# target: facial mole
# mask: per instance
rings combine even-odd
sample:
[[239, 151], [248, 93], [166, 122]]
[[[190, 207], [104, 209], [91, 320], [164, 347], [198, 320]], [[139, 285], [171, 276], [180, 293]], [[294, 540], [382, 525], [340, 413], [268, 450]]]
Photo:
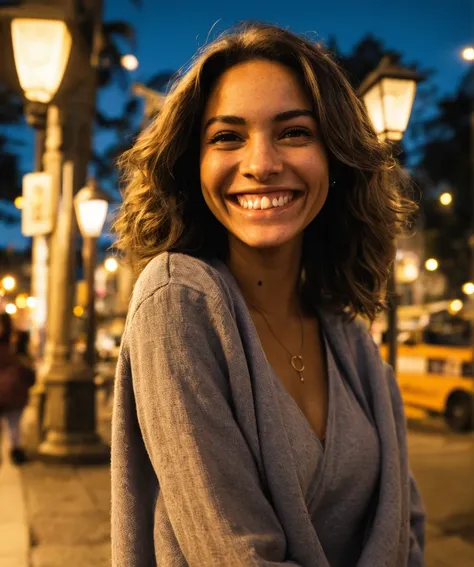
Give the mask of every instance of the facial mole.
[[262, 285], [262, 281], [258, 281], [258, 286], [261, 286]]

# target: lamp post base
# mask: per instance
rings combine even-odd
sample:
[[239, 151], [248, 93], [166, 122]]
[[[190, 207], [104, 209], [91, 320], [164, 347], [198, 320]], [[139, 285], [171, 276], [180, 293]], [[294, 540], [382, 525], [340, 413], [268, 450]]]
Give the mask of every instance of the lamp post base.
[[101, 464], [109, 462], [110, 458], [110, 448], [95, 434], [75, 434], [67, 433], [63, 434], [53, 431], [48, 434], [44, 442], [39, 445], [37, 456], [38, 460], [46, 463], [79, 465], [92, 464]]
[[49, 370], [45, 379], [45, 420], [44, 425], [46, 433], [44, 439], [38, 448], [37, 457], [40, 461], [70, 464], [96, 464], [109, 462], [110, 456], [110, 449], [101, 439], [97, 433], [96, 426], [96, 387], [94, 382], [91, 368], [81, 363], [77, 364], [67, 362], [60, 365], [53, 365]]

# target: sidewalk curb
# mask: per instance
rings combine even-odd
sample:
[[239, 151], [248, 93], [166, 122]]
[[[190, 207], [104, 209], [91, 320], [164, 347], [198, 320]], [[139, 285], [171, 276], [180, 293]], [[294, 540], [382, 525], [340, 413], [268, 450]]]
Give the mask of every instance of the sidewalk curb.
[[20, 470], [11, 464], [9, 457], [9, 449], [5, 440], [0, 445], [1, 464], [0, 469], [0, 501], [2, 505], [0, 509], [0, 566], [5, 567], [29, 567], [29, 560], [30, 538], [24, 489]]

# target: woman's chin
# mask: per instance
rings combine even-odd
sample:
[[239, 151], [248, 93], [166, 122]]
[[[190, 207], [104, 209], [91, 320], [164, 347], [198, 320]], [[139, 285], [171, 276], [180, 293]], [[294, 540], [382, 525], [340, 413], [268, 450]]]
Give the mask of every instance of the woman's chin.
[[277, 248], [287, 244], [291, 241], [296, 239], [298, 235], [293, 231], [289, 232], [283, 231], [274, 231], [267, 228], [260, 231], [252, 231], [254, 234], [233, 234], [238, 240], [249, 248], [258, 249], [268, 249]]

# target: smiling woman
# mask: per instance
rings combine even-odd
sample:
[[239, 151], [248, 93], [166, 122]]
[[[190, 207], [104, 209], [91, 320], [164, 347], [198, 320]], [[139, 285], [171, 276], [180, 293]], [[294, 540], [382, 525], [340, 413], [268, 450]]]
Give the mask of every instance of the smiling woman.
[[301, 238], [304, 230], [320, 211], [326, 199], [328, 190], [328, 163], [324, 146], [320, 138], [311, 101], [302, 88], [296, 75], [287, 67], [276, 62], [265, 60], [254, 60], [235, 65], [222, 74], [211, 91], [202, 121], [200, 171], [202, 193], [210, 210], [228, 231], [230, 242], [229, 251], [232, 256], [236, 245], [262, 249], [273, 248]]
[[115, 225], [121, 246], [139, 274], [132, 298], [116, 374], [112, 445], [112, 541], [114, 566], [233, 567], [267, 566], [324, 567], [423, 567], [424, 514], [417, 487], [408, 470], [403, 408], [392, 370], [384, 364], [365, 327], [353, 317], [359, 313], [373, 317], [383, 304], [383, 291], [395, 253], [394, 240], [414, 206], [404, 195], [404, 177], [388, 146], [378, 141], [362, 106], [339, 68], [321, 48], [277, 27], [264, 24], [246, 24], [206, 46], [172, 88], [159, 115], [122, 159], [126, 183], [124, 201]]

